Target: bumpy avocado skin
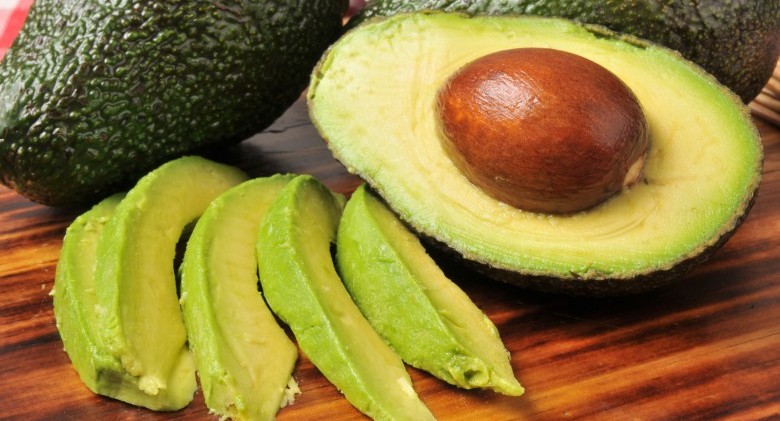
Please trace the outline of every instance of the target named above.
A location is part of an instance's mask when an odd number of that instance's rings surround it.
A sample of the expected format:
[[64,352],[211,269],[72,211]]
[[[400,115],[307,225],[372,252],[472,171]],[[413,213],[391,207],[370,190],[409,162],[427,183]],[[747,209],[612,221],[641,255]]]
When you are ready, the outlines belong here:
[[732,0],[482,0],[374,0],[349,25],[354,25],[373,16],[387,16],[402,12],[425,10],[455,11],[476,15],[526,14],[563,17],[586,23],[602,25],[614,31],[626,33],[661,44],[679,51],[683,56],[700,65],[731,89],[746,103],[754,98],[770,78],[780,53],[780,1]]
[[36,0],[22,31],[0,65],[0,181],[34,201],[53,206],[90,203],[127,184],[169,159],[206,147],[240,141],[271,124],[299,96],[308,81],[309,73],[324,49],[341,33],[341,16],[346,7],[346,0],[271,1],[171,2],[129,1],[121,2]]

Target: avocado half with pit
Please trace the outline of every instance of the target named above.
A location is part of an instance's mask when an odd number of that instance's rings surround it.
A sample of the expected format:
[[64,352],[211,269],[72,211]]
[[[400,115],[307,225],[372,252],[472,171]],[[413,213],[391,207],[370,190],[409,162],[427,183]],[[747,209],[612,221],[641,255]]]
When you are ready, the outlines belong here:
[[[402,219],[419,234],[447,247],[495,278],[533,288],[579,294],[613,294],[643,291],[671,282],[724,243],[747,215],[760,181],[763,154],[759,135],[744,104],[711,76],[675,52],[641,40],[555,18],[525,17],[469,17],[459,14],[430,12],[404,14],[369,21],[350,31],[329,49],[314,72],[308,95],[311,118],[336,158],[353,172],[363,177]],[[444,117],[442,92],[467,65],[498,52],[525,49],[555,51],[583,58],[613,74],[627,88],[625,95],[640,106],[642,121],[633,133],[645,144],[640,154],[626,146],[616,178],[633,178],[632,183],[611,185],[612,194],[584,207],[554,209],[523,207],[523,200],[508,204],[466,170],[473,162],[478,174],[492,157],[500,162],[511,147],[494,149],[481,161],[452,153],[452,131],[460,131]],[[568,119],[576,129],[596,127],[604,121],[598,113],[572,112],[564,97],[554,108],[524,88],[522,80],[507,84],[502,102],[518,93],[514,101],[528,113],[543,112],[537,124]],[[543,193],[552,197],[576,182],[578,168],[567,168],[568,159],[582,148],[597,151],[599,138],[586,145],[548,147],[560,155],[528,156],[545,174],[527,172],[540,183],[555,179],[557,170],[567,175]],[[579,70],[558,67],[548,79],[560,84],[559,95],[587,98],[580,90],[599,91],[601,85],[578,82]],[[471,142],[477,151],[490,147],[491,131],[500,130],[489,121]],[[546,149],[545,137],[524,145],[527,128],[519,127],[519,148]],[[516,154],[514,163],[521,167],[529,164]],[[476,111],[465,108],[462,113],[468,121]],[[483,105],[491,108],[491,95],[485,95]],[[625,162],[642,162],[638,168]],[[521,189],[515,198],[528,194]]]

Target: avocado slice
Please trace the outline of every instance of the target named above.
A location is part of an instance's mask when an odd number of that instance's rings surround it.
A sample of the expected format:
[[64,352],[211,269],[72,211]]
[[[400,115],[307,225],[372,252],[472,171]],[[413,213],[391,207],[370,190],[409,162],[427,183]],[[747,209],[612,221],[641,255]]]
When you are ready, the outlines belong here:
[[186,343],[187,337],[178,301],[174,266],[175,248],[184,228],[198,217],[212,200],[228,189],[246,180],[246,175],[236,168],[193,156],[170,161],[145,176],[127,193],[104,228],[97,245],[95,271],[98,320],[98,334],[114,356],[120,360],[122,371],[115,374],[123,376],[125,371],[136,378],[141,391],[160,400],[159,405],[170,409],[177,409],[188,405],[196,388],[195,365]]
[[[373,0],[349,24],[353,26],[374,16],[386,16],[411,11],[436,10],[467,13],[474,15],[511,15],[524,14],[566,18],[585,23],[602,25],[616,32],[626,33],[661,44],[678,51],[685,57],[701,66],[740,96],[746,104],[755,98],[770,78],[780,53],[780,1],[682,0],[671,1],[661,0],[475,0],[464,1],[442,0]],[[723,48],[724,45],[733,45],[739,48]]]
[[108,197],[74,220],[66,231],[60,256],[57,266],[53,293],[54,311],[57,328],[64,345],[65,350],[82,381],[92,392],[137,405],[157,409],[175,409],[162,406],[158,398],[145,394],[138,388],[137,379],[124,371],[119,360],[109,350],[96,331],[99,316],[96,311],[97,300],[94,272],[98,239],[107,222],[124,196],[123,193]]
[[145,173],[173,158],[233,145],[266,128],[300,97],[313,66],[327,46],[342,33],[342,16],[348,0],[282,0],[162,3],[129,1],[82,1],[36,0],[18,36],[0,63],[0,181],[32,200],[52,206],[92,204],[112,192],[127,188]]
[[181,269],[181,304],[190,347],[198,367],[198,373],[206,404],[216,414],[236,420],[270,420],[274,418],[283,400],[298,354],[297,348],[280,326],[266,305],[258,288],[256,245],[260,225],[270,204],[293,177],[282,175],[250,180],[230,189],[213,201],[199,219],[188,241]]
[[506,350],[493,323],[456,284],[449,280],[425,250],[418,238],[404,226],[397,216],[372,194],[364,184],[355,191],[347,203],[338,230],[336,255],[340,275],[352,298],[375,329],[408,364],[427,371],[451,384],[468,389],[477,388],[489,388],[506,395],[519,396],[525,391],[515,378]]
[[358,410],[375,419],[422,420],[434,418],[415,393],[409,376],[401,360],[373,329],[352,300],[338,276],[331,257],[331,245],[335,240],[344,201],[342,196],[334,194],[313,177],[302,174],[290,182],[271,207],[261,227],[257,249],[261,284],[268,304],[275,314],[291,328],[302,351],[329,381],[333,383]]
[[[702,70],[668,49],[606,30],[555,18],[491,16],[471,17],[453,13],[404,13],[360,25],[334,44],[315,70],[308,94],[310,116],[336,158],[367,181],[416,232],[445,246],[497,279],[539,289],[580,294],[613,294],[644,291],[667,283],[707,257],[726,240],[746,216],[760,181],[763,153],[760,138],[746,107],[730,92]],[[495,200],[467,180],[444,152],[435,116],[435,96],[443,81],[464,64],[489,53],[519,47],[545,47],[575,53],[604,66],[620,78],[637,96],[647,118],[650,142],[642,181],[601,205],[584,212],[559,215],[523,211]]]

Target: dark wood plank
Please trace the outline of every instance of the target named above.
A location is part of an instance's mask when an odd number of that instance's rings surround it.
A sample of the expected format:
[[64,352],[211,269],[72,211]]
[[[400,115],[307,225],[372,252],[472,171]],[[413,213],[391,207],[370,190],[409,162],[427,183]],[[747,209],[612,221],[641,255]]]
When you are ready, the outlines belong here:
[[[459,390],[410,368],[415,387],[434,413],[442,420],[585,419],[771,419],[780,415],[780,274],[780,130],[757,119],[766,151],[764,178],[756,203],[746,223],[714,258],[669,287],[638,296],[608,299],[578,299],[523,290],[484,278],[443,257],[438,257],[447,272],[495,322],[512,355],[512,365],[528,392],[521,398],[509,398],[486,392]],[[80,210],[59,210],[33,204],[5,188],[0,188],[0,419],[93,420],[217,419],[207,412],[200,393],[188,408],[174,413],[156,413],[93,395],[81,384],[64,351],[54,324],[50,292],[64,229]],[[302,102],[298,102],[270,130],[216,156],[259,176],[279,172],[302,172],[314,174],[335,190],[348,194],[361,182],[330,157],[326,147],[309,122]],[[294,373],[303,391],[294,405],[280,410],[279,419],[363,419],[303,356]]]

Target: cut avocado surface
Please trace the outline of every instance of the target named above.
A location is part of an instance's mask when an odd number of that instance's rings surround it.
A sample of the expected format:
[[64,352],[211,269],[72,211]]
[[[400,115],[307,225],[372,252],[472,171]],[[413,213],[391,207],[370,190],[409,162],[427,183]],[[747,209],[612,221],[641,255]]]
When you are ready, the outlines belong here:
[[[120,360],[112,354],[95,330],[100,318],[96,311],[97,300],[95,290],[94,270],[98,240],[105,225],[124,195],[118,194],[105,199],[77,218],[73,222],[67,229],[57,267],[54,289],[54,311],[57,327],[67,353],[82,382],[93,392],[136,405],[159,410],[177,409],[166,405],[166,399],[144,393],[138,387],[138,379],[123,370]],[[180,399],[189,399],[185,395]]]
[[334,384],[357,409],[374,419],[423,420],[434,418],[426,406],[420,401],[412,386],[411,380],[401,360],[374,330],[351,299],[336,271],[331,256],[331,245],[335,240],[344,200],[342,196],[336,196],[311,176],[299,176],[288,184],[268,211],[260,231],[257,251],[261,284],[268,304],[277,316],[290,326],[301,349],[330,382]]
[[[596,28],[552,18],[526,17],[467,17],[461,14],[431,13],[404,14],[370,21],[349,32],[328,51],[314,72],[308,95],[311,118],[337,159],[366,180],[415,231],[444,245],[499,279],[543,289],[581,293],[607,294],[645,290],[668,282],[723,243],[744,218],[760,181],[762,154],[761,142],[744,104],[711,77],[670,50]],[[520,47],[544,47],[575,53],[602,65],[621,79],[637,96],[648,122],[650,145],[642,182],[594,209],[573,214],[557,215],[522,211],[493,199],[469,182],[443,151],[435,116],[435,96],[442,82],[461,66],[488,53]]]
[[[349,24],[353,26],[373,16],[385,16],[405,12],[425,10],[438,10],[479,15],[513,15],[524,14],[566,18],[585,23],[601,25],[617,32],[626,33],[661,44],[678,51],[685,57],[700,65],[740,96],[746,104],[757,95],[770,78],[780,53],[780,38],[776,35],[780,29],[780,1],[687,0],[472,0],[464,1],[442,0],[372,0]],[[724,45],[734,45],[738,48],[724,48]]]
[[100,235],[96,253],[95,279],[98,304],[98,333],[112,354],[120,360],[124,371],[138,378],[138,387],[146,394],[163,398],[170,394],[170,400],[164,404],[172,409],[184,407],[191,399],[196,386],[194,361],[186,345],[187,336],[181,314],[177,293],[174,263],[176,245],[186,225],[194,221],[214,198],[230,188],[246,180],[246,175],[235,168],[196,157],[184,157],[167,163],[146,175],[127,193]]
[[272,420],[279,409],[298,355],[298,349],[278,324],[265,303],[258,289],[256,246],[260,225],[271,203],[293,176],[275,176],[250,180],[229,190],[213,201],[199,219],[188,242],[181,269],[181,302],[190,348],[196,360],[201,385],[207,405],[216,414],[236,420]]
[[522,395],[523,389],[515,378],[506,350],[493,323],[469,298],[459,287],[449,280],[425,250],[419,239],[382,203],[370,193],[364,183],[351,197],[347,204],[338,230],[337,245],[337,260],[340,274],[350,294],[363,313],[377,331],[407,363],[431,373],[449,383],[465,388],[489,388],[506,395]]

